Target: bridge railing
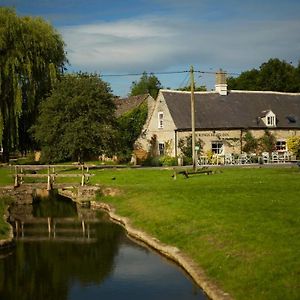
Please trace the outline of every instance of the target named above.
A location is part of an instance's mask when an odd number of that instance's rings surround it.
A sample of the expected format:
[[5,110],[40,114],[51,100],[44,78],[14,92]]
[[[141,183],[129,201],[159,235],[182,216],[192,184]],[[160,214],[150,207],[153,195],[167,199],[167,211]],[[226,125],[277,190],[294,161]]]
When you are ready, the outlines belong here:
[[[81,179],[80,183],[82,187],[89,181],[89,177],[92,176],[89,172],[89,165],[15,165],[14,186],[17,187],[24,183],[24,178],[47,178],[47,190],[53,189],[54,183],[57,177],[66,178],[72,178],[80,177]],[[59,173],[58,170],[63,171],[72,168],[81,170],[80,174],[76,173]],[[47,173],[36,173],[36,171],[42,170],[47,168]],[[31,173],[26,173],[26,171],[31,171]]]

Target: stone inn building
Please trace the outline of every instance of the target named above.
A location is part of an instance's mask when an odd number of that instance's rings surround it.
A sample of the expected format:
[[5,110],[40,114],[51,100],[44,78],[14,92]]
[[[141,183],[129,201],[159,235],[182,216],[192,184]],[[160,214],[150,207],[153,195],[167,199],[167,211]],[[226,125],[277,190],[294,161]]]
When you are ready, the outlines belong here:
[[[227,84],[219,81],[214,91],[204,92],[195,92],[195,119],[196,141],[201,141],[202,153],[212,153],[217,155],[234,154],[242,153],[245,133],[250,131],[255,138],[261,138],[267,130],[276,137],[276,150],[281,153],[288,152],[287,139],[292,136],[300,136],[300,93],[288,93],[257,91],[249,91],[227,90]],[[157,155],[165,155],[176,157],[181,155],[179,144],[180,140],[184,140],[191,135],[191,96],[190,92],[170,90],[160,90],[157,99],[148,114],[148,118],[141,135],[136,144],[136,148],[149,153],[154,145]]]

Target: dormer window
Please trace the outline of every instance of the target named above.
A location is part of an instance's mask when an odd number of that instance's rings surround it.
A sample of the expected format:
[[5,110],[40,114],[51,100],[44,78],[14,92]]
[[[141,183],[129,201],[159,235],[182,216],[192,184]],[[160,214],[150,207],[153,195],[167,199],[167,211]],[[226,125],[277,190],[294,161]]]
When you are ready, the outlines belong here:
[[163,112],[158,112],[158,128],[163,128],[163,124],[164,114]]
[[276,124],[275,116],[268,116],[267,118],[266,125],[269,126],[275,126]]
[[270,110],[266,112],[264,113],[266,113],[264,117],[262,119],[267,127],[276,127],[276,115]]

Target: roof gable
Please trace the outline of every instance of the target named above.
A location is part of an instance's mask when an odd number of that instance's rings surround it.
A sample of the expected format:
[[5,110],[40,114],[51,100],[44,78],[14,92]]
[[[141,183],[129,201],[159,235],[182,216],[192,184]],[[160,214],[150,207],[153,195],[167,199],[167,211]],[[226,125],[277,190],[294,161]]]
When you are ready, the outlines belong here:
[[118,117],[128,112],[141,105],[150,95],[148,94],[141,94],[143,95],[131,96],[124,98],[114,99],[114,104],[116,105],[116,109],[115,113],[116,117]]

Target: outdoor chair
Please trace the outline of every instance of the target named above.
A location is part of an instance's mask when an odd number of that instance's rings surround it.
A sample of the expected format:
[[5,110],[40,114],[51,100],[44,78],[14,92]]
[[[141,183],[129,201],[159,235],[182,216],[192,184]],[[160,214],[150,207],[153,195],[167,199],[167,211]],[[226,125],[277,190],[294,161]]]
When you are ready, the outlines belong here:
[[231,154],[227,153],[229,154],[225,154],[224,161],[225,164],[233,164],[235,163],[234,160],[233,154],[229,153]]
[[284,162],[292,160],[291,159],[291,154],[287,151],[285,152],[284,152],[283,156],[283,160]]
[[263,163],[269,163],[270,161],[270,157],[268,152],[264,152],[263,151],[262,156]]
[[245,153],[243,153],[239,155],[238,162],[240,164],[245,164],[250,163],[250,157],[247,157],[249,156]]
[[279,157],[278,152],[272,152],[271,155],[271,159],[272,163],[278,163],[279,161]]

